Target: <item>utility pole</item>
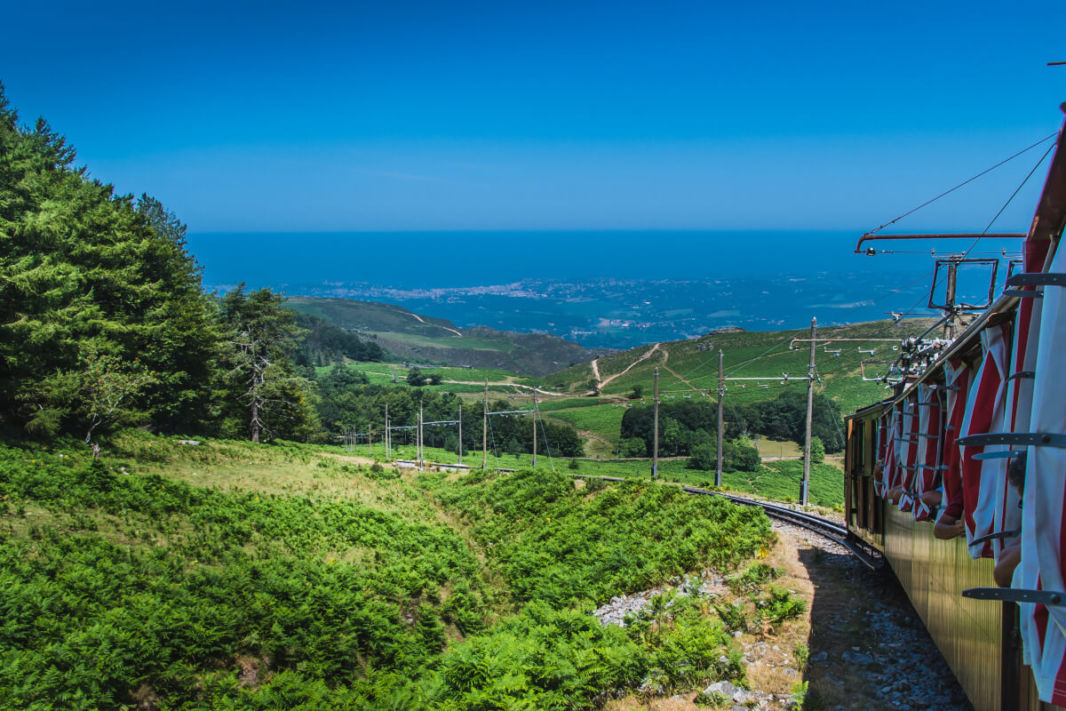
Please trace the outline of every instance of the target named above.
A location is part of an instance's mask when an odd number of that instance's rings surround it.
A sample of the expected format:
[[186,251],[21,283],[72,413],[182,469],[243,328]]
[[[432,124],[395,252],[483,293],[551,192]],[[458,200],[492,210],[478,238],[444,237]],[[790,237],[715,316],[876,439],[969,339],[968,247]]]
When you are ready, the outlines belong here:
[[372,438],[373,432],[372,427],[368,427],[368,453],[371,458],[373,457],[372,442]]
[[537,402],[535,390],[532,397],[533,401],[533,440],[532,463],[532,467],[536,468],[537,448]]
[[816,339],[816,318],[812,317],[810,332],[810,350],[808,374],[807,404],[805,430],[803,480],[801,485],[800,500],[803,507],[808,505],[808,493],[810,476],[813,402],[813,397],[815,377]]
[[391,460],[391,432],[389,418],[388,405],[386,402],[385,407],[385,445],[386,459],[387,461]]
[[458,420],[458,436],[459,440],[458,453],[458,464],[462,465],[463,444],[462,433],[462,406],[460,401],[458,408],[459,409]]
[[717,425],[717,455],[715,481],[715,487],[721,487],[722,483],[723,459],[724,421],[724,407],[723,398],[725,390],[724,371],[724,353],[720,348],[718,360],[718,402]]
[[651,475],[651,479],[655,480],[658,476],[659,425],[659,371],[657,367],[654,371],[654,394],[653,398],[654,402],[653,437],[653,455]]
[[423,460],[424,456],[423,451],[423,429],[422,425],[423,421],[423,403],[420,399],[420,406],[418,419],[417,440],[417,453],[418,467],[419,471],[423,471]]
[[944,339],[954,340],[958,317],[955,306],[957,287],[957,275],[958,263],[953,261],[948,264],[948,271],[946,285],[945,306],[948,310],[947,319],[944,326]]
[[487,401],[488,389],[488,381],[486,377],[485,384],[483,407],[483,453],[482,468],[483,470],[487,469],[487,435],[488,413],[488,405]]

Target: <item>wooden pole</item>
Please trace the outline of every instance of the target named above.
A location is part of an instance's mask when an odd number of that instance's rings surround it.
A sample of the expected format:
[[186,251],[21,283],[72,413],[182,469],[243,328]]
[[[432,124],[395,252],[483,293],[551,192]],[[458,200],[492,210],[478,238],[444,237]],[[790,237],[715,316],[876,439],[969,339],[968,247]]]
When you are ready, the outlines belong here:
[[813,391],[815,379],[816,337],[816,318],[812,318],[810,330],[810,350],[808,374],[807,408],[806,413],[803,474],[803,480],[801,486],[800,499],[802,506],[808,506],[808,494],[810,475],[812,418],[813,412]]
[[423,404],[420,399],[420,406],[418,419],[417,438],[417,455],[419,472],[423,470],[423,461],[424,457],[423,442]]
[[533,397],[533,440],[532,463],[532,467],[536,468],[537,448],[537,402],[534,390]]
[[389,419],[388,406],[386,402],[385,409],[385,439],[386,461],[391,460],[391,432]]
[[957,275],[958,263],[952,262],[948,262],[948,272],[946,284],[946,295],[945,304],[948,310],[947,319],[945,322],[943,330],[944,338],[949,339],[954,339],[957,325],[958,316],[955,310],[955,305],[957,286]]
[[657,478],[658,474],[659,425],[659,371],[657,367],[654,371],[654,393],[653,397],[654,405],[653,434],[653,454],[651,476],[653,480]]
[[721,487],[722,483],[723,459],[724,421],[724,413],[723,398],[725,390],[724,383],[724,353],[720,348],[718,360],[718,402],[717,425],[717,453],[715,483],[715,487]]
[[487,469],[487,437],[488,407],[487,399],[488,391],[488,382],[486,377],[485,384],[483,407],[483,451],[482,470]]
[[463,444],[462,431],[462,406],[460,401],[458,408],[459,409],[458,422],[458,435],[459,439],[458,454],[458,464],[462,465]]

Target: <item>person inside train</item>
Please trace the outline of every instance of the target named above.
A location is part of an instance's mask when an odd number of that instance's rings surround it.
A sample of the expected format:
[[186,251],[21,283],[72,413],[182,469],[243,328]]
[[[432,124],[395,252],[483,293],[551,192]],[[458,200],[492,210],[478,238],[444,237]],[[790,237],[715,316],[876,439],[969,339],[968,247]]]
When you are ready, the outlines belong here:
[[[1001,551],[993,572],[994,582],[1001,587],[1010,587],[1014,572],[1021,559],[1021,541],[1020,536],[1015,536]],[[1018,492],[1020,500],[1024,493],[1025,475],[1027,460],[1027,454],[1023,453],[1012,458],[1008,468],[1008,478],[1010,483]]]
[[960,488],[959,497],[949,499],[941,514],[934,525],[934,537],[947,540],[960,536],[964,534],[963,510],[963,501]]

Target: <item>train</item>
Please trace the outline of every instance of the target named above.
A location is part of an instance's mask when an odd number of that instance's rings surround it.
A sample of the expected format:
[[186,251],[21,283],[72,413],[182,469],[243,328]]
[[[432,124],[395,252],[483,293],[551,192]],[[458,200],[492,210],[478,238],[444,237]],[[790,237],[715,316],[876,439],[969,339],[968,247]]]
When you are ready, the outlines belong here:
[[[1054,137],[1048,173],[1028,232],[1019,236],[1022,257],[1010,267],[1005,286],[964,320],[961,306],[943,302],[944,320],[921,337],[901,342],[900,359],[883,376],[887,397],[847,415],[844,471],[845,523],[848,537],[881,553],[977,711],[1066,709],[1066,250],[1059,249],[1066,217],[1066,123]],[[951,288],[954,270],[967,263],[967,252],[938,261]]]

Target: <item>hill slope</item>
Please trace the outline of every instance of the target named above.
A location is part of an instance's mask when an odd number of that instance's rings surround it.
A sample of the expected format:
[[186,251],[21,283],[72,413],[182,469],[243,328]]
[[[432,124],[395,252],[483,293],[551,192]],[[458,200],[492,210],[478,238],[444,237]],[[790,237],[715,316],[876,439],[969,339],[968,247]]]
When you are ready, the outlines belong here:
[[[613,596],[652,588],[695,570],[730,571],[768,544],[770,525],[762,512],[719,499],[687,496],[675,487],[636,482],[606,488],[597,481],[578,487],[569,477],[551,472],[407,476],[376,466],[368,469],[336,448],[206,441],[195,447],[137,431],[112,437],[102,460],[92,463],[83,445],[48,449],[0,444],[0,605],[7,613],[0,631],[0,705],[4,708],[218,708],[255,710],[292,708],[473,709],[490,708],[589,709],[606,693],[636,693],[651,672],[664,691],[699,689],[715,679],[744,679],[743,657],[732,633],[737,621],[694,594],[639,617],[629,628],[601,625],[589,611]],[[757,613],[753,595],[740,601],[746,619]]]
[[[611,354],[547,376],[544,381],[550,388],[579,395],[587,392],[590,381],[600,382],[600,396],[627,397],[637,386],[648,401],[653,393],[654,371],[659,369],[661,394],[664,400],[716,396],[718,351],[723,351],[725,378],[771,378],[765,381],[727,381],[727,398],[739,405],[775,397],[786,388],[805,389],[805,381],[794,379],[806,376],[809,356],[809,343],[799,341],[791,351],[789,345],[793,338],[809,339],[809,329],[796,330],[759,332],[733,331],[709,334],[697,339],[660,343]],[[923,331],[932,321],[923,319],[899,322],[885,320],[818,329],[817,339],[858,339],[819,343],[816,352],[816,368],[821,380],[818,386],[846,412],[884,397],[884,384],[862,381],[860,369],[861,360],[894,360],[899,340]],[[870,374],[881,372],[888,366],[875,364],[868,368]],[[781,377],[785,372],[792,377],[786,381]]]
[[481,327],[460,329],[449,321],[420,315],[397,305],[349,300],[293,296],[286,303],[292,309],[324,318],[344,329],[354,331],[371,338],[383,348],[404,359],[412,361],[440,363],[447,365],[502,369],[526,375],[542,376],[574,363],[585,362],[604,351],[594,351],[552,335],[516,333]]

